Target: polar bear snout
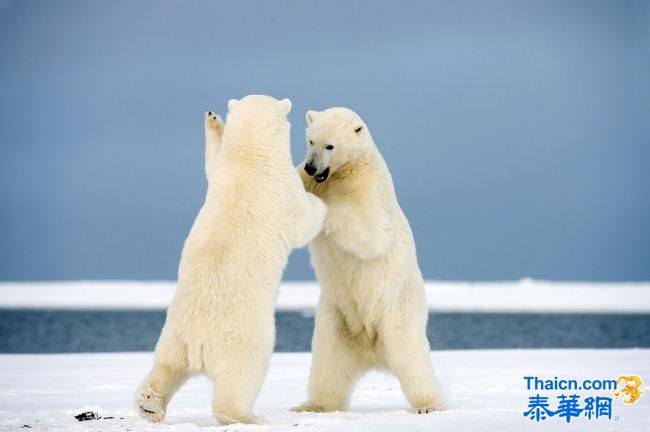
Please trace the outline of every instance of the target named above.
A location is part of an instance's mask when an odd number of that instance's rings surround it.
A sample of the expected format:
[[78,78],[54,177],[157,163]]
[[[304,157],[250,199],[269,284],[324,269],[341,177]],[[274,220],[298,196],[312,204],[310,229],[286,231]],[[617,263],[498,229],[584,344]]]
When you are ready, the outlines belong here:
[[310,176],[314,176],[315,173],[316,175],[317,169],[317,168],[311,164],[313,163],[311,162],[309,162],[305,164],[304,169],[306,173]]
[[318,174],[318,169],[313,159],[305,164],[304,169],[309,176],[313,176],[316,182],[320,183],[324,182],[328,178],[330,171],[329,166],[324,169]]

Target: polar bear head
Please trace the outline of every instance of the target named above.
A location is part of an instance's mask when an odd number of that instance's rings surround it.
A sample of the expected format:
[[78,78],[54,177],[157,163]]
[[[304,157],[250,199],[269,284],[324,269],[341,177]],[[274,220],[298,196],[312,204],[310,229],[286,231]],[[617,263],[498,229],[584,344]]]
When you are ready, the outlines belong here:
[[304,169],[309,176],[313,176],[316,183],[321,183],[327,180],[329,176],[348,163],[356,159],[358,155],[372,145],[372,140],[362,119],[352,110],[345,108],[331,108],[323,111],[308,111],[306,115],[307,127],[306,131],[307,153]]
[[269,147],[276,144],[285,146],[288,155],[290,126],[287,117],[292,105],[289,99],[278,100],[270,96],[258,95],[249,95],[239,100],[231,99],[228,103],[228,112],[223,140],[223,148],[231,151],[242,150],[251,150],[255,148],[268,152]]

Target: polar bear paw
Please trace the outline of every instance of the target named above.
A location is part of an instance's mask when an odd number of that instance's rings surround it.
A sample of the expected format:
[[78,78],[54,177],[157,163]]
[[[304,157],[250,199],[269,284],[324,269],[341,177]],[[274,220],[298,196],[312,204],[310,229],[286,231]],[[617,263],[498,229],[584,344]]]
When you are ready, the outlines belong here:
[[316,413],[323,412],[340,411],[336,409],[328,409],[321,405],[309,402],[306,402],[302,404],[291,408],[290,411],[295,412],[314,412]]
[[140,415],[147,420],[157,423],[161,422],[164,419],[166,411],[164,401],[161,395],[157,394],[149,385],[143,385],[139,390],[136,396],[136,407]]
[[428,414],[437,411],[442,411],[446,409],[446,404],[440,397],[429,402],[421,404],[417,404],[417,405],[413,407],[411,411],[416,414]]
[[224,125],[223,121],[219,115],[209,110],[205,115],[205,126],[206,130],[212,130],[219,133],[222,133],[224,129]]
[[215,412],[214,412],[213,414],[220,424],[224,426],[234,424],[263,424],[265,421],[263,417],[258,417],[251,413],[244,414],[242,413]]

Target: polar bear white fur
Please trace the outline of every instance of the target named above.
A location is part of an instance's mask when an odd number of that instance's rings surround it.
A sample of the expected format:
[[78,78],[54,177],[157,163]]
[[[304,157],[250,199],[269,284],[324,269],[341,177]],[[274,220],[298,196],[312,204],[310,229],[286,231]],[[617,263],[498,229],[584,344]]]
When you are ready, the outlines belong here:
[[306,192],[291,162],[289,134],[291,128],[286,117],[292,105],[288,99],[278,101],[270,97],[254,95],[228,102],[229,112],[225,128],[220,118],[210,112],[205,118],[207,193],[206,198],[184,245],[179,268],[177,289],[156,347],[153,368],[136,393],[136,406],[142,416],[154,422],[163,421],[169,399],[188,377],[202,372],[214,382],[213,413],[222,424],[258,422],[251,410],[266,373],[275,338],[274,309],[279,283],[291,249],[306,245],[321,228],[327,210],[321,200]]
[[307,157],[298,169],[306,189],[321,198],[328,208],[323,230],[310,244],[311,259],[321,286],[321,291],[312,344],[313,353],[307,402],[294,409],[300,411],[340,411],[348,408],[350,395],[355,382],[364,372],[372,368],[388,369],[398,377],[403,390],[415,413],[425,413],[445,408],[442,393],[431,364],[426,328],[428,314],[422,277],[418,266],[414,241],[409,224],[398,203],[388,168],[362,119],[354,112],[345,108],[332,108],[321,112],[307,111]]

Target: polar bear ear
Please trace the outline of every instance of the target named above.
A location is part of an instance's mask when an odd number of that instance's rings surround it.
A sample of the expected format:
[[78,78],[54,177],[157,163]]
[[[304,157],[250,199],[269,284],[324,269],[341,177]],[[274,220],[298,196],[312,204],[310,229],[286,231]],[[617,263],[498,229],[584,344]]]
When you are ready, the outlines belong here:
[[363,130],[364,126],[364,124],[360,122],[354,122],[353,124],[353,128],[354,132],[358,134]]
[[291,111],[292,105],[290,99],[286,98],[278,102],[279,103],[281,108],[284,112],[286,114],[287,114]]
[[306,112],[306,121],[308,125],[312,124],[314,120],[317,113],[318,112],[310,110]]
[[228,102],[228,110],[231,111],[236,107],[239,102],[238,100],[234,99],[230,99]]

